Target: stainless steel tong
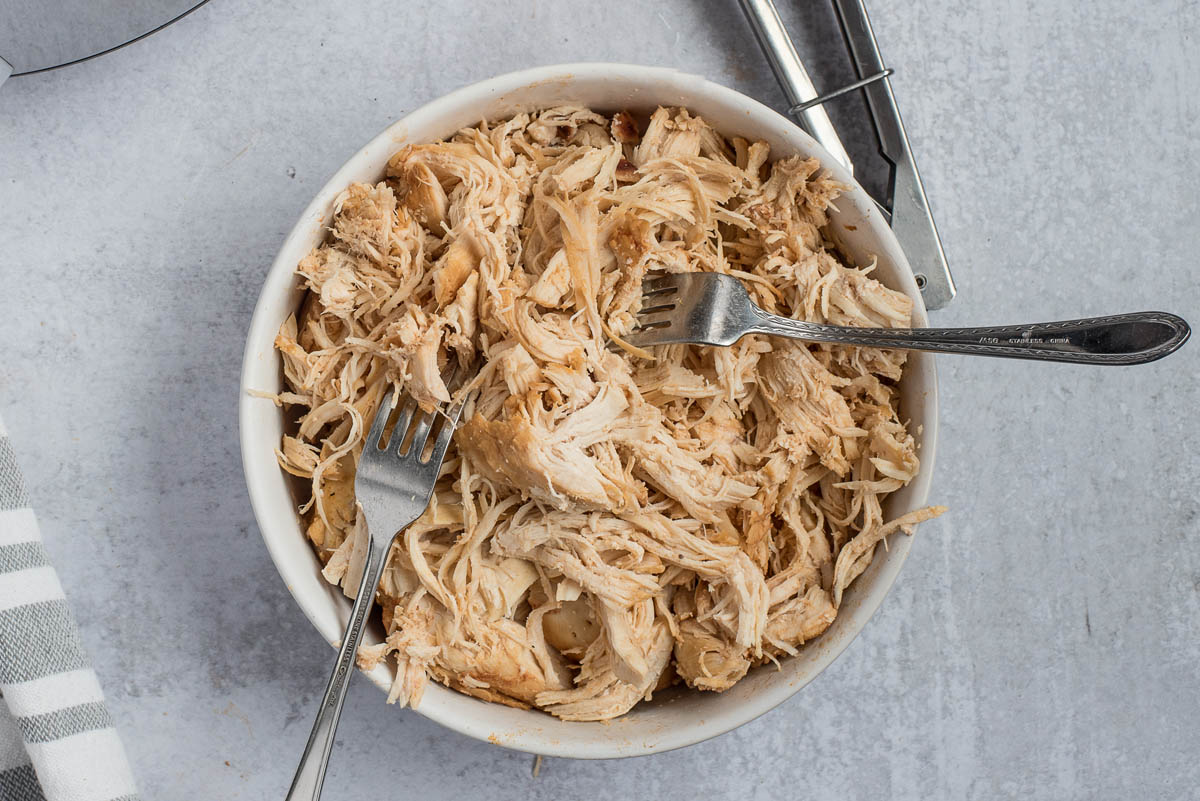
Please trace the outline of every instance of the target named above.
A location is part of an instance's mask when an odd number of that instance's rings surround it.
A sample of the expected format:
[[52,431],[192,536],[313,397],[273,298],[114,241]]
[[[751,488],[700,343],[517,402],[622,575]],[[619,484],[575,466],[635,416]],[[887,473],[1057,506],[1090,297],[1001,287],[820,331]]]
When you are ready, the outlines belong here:
[[822,95],[817,92],[771,0],[739,0],[790,104],[789,114],[839,162],[853,172],[853,165],[822,105],[828,100],[860,88],[865,94],[879,141],[881,154],[892,166],[889,194],[880,205],[912,267],[927,310],[941,309],[955,297],[955,287],[888,77],[893,72],[884,65],[863,0],[832,0],[859,78],[856,82]]

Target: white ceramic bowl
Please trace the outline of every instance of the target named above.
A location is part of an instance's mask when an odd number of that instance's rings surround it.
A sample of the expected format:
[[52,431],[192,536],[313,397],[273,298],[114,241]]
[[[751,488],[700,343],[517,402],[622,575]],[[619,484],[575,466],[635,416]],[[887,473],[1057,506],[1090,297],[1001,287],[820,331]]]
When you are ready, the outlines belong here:
[[[380,180],[389,157],[405,143],[436,141],[483,119],[502,119],[518,112],[565,103],[581,104],[603,111],[650,111],[658,105],[686,106],[725,134],[768,141],[774,158],[797,153],[818,157],[837,179],[854,187],[838,200],[831,227],[845,254],[859,264],[878,259],[877,277],[915,300],[913,325],[927,325],[926,313],[910,267],[884,218],[847,172],[792,122],[753,99],[699,77],[664,68],[602,63],[542,67],[501,76],[457,90],[414,111],[357,151],[320,191],[289,234],[267,276],[250,326],[241,380],[240,435],[246,482],[260,530],[279,572],[302,609],[331,646],[339,642],[350,603],[320,577],[319,564],[300,528],[293,485],[277,464],[273,453],[283,431],[283,415],[271,402],[251,395],[250,390],[278,391],[282,385],[281,363],[272,343],[282,321],[298,308],[301,292],[293,270],[300,259],[322,240],[334,197],[351,182]],[[893,584],[910,548],[910,538],[897,535],[847,593],[832,627],[781,667],[761,666],[727,692],[712,695],[675,687],[610,723],[566,723],[541,712],[514,709],[473,699],[431,683],[418,712],[462,734],[525,751],[561,757],[606,758],[651,754],[699,742],[747,723],[790,697],[830,664],[863,628]],[[937,438],[937,397],[934,361],[928,354],[912,354],[901,387],[902,411],[920,445],[922,471],[911,484],[888,499],[887,510],[892,516],[923,506],[928,494]],[[381,689],[389,686],[393,669],[380,665],[368,675]]]

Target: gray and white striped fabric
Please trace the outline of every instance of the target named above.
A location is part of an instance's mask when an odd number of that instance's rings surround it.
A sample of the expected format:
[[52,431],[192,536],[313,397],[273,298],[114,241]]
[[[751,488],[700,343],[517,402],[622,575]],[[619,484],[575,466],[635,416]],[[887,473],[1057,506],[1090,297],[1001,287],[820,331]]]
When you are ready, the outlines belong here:
[[0,694],[0,799],[8,801],[134,801],[138,796],[122,745],[105,705],[100,685],[81,644],[76,626],[54,568],[50,565],[6,429],[0,419]]

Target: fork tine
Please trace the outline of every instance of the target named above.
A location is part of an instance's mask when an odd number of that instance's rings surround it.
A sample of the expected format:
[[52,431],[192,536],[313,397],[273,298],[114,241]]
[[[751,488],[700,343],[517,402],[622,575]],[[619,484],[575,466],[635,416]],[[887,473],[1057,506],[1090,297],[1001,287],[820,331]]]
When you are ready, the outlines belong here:
[[387,391],[381,401],[366,438],[365,447],[378,449],[383,434],[385,430],[387,421],[393,409],[392,402],[393,392]]
[[642,330],[650,327],[652,328],[665,327],[673,322],[673,309],[667,309],[638,315],[638,328],[635,330]]
[[437,435],[431,453],[429,461],[430,464],[440,464],[443,460],[448,446],[452,439],[455,430],[457,426],[457,420],[445,415],[439,415],[442,419],[442,425]]
[[638,311],[639,316],[646,314],[674,309],[679,304],[673,299],[665,299],[653,298]]
[[399,455],[399,450],[406,438],[407,432],[414,414],[418,409],[416,402],[410,396],[404,395],[402,399],[399,413],[388,444],[388,449]]
[[647,297],[670,296],[675,294],[679,291],[677,285],[669,285],[657,286],[643,289],[643,297]]
[[397,454],[407,457],[414,457],[419,458],[424,449],[429,431],[434,418],[432,414],[427,414],[420,410],[416,410],[419,417],[412,427],[412,436],[411,443],[407,451],[402,454],[399,449],[403,442],[397,446]]
[[654,292],[663,292],[667,290],[677,290],[680,284],[682,276],[686,276],[688,274],[677,274],[662,272],[653,272],[644,276],[642,284],[643,289],[643,293]]

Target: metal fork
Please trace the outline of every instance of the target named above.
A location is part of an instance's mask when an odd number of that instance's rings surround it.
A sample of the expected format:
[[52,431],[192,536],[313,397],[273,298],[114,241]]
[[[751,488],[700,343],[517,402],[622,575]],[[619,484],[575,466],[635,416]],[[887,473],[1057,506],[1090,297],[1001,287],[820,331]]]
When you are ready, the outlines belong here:
[[1191,330],[1185,320],[1167,312],[1147,312],[1034,324],[969,328],[860,328],[805,322],[767,313],[753,303],[741,282],[733,276],[713,273],[683,273],[649,278],[645,283],[637,328],[624,340],[638,347],[681,343],[730,346],[747,334],[758,333],[809,341],[871,347],[956,353],[1087,364],[1126,365],[1150,362],[1176,351],[1188,338]]
[[[334,738],[368,613],[372,607],[390,548],[396,534],[419,518],[428,505],[462,408],[462,400],[445,412],[424,413],[411,398],[405,396],[389,438],[384,437],[394,407],[390,395],[384,399],[368,433],[358,465],[355,481],[355,494],[368,523],[368,556],[336,662],[309,738],[287,797],[288,801],[319,799]],[[439,426],[430,446],[429,435],[435,425]]]

